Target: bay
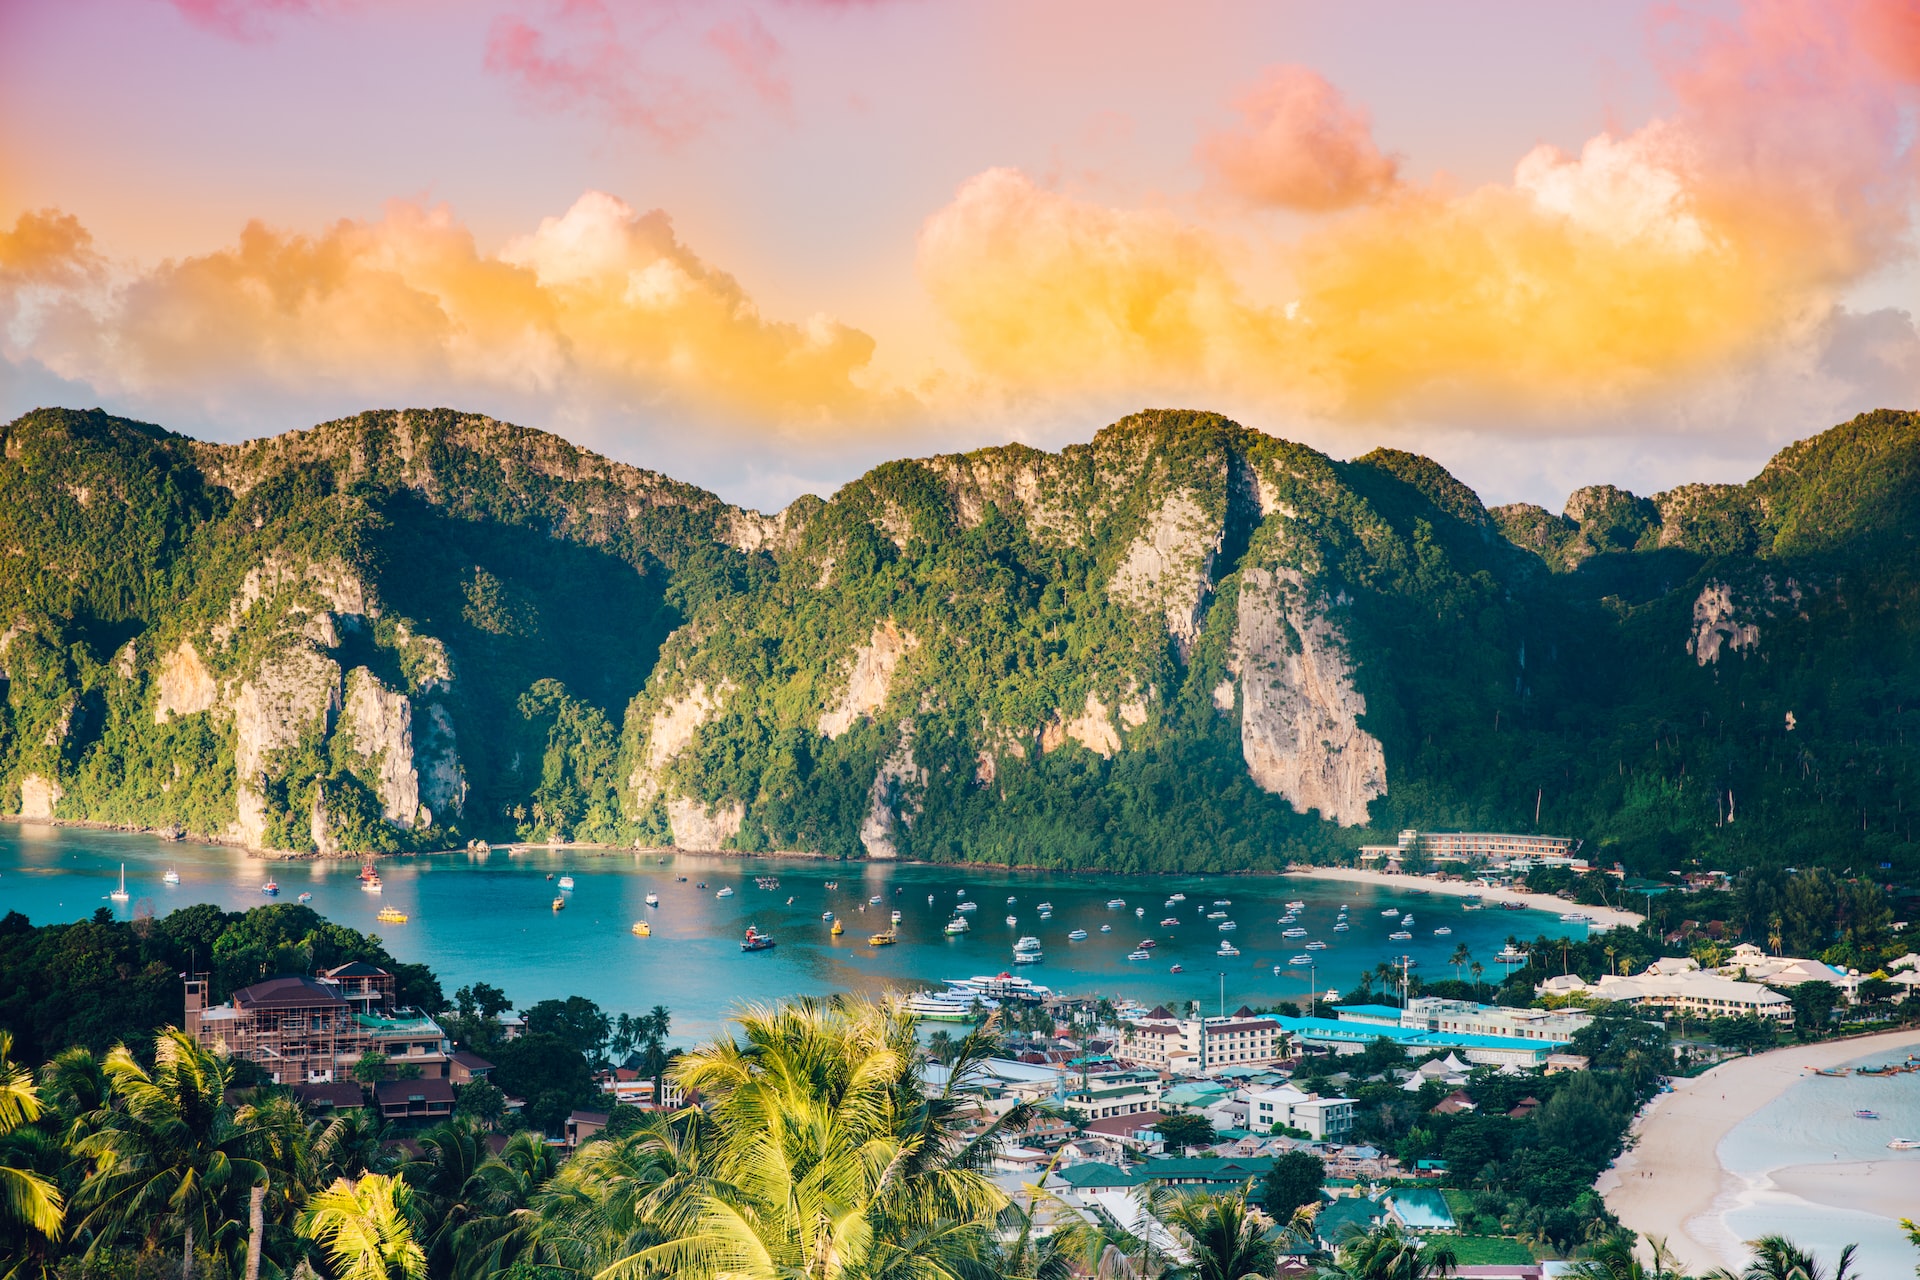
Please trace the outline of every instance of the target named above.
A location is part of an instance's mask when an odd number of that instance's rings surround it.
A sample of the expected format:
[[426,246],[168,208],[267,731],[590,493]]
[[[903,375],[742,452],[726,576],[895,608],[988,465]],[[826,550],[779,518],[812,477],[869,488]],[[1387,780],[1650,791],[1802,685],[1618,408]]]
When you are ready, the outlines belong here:
[[[546,998],[584,994],[612,1013],[668,1006],[678,1044],[713,1036],[741,1003],[845,991],[866,993],[936,987],[945,979],[1009,971],[1013,941],[1027,934],[1042,939],[1045,959],[1019,971],[1058,992],[1170,1005],[1197,1001],[1205,1013],[1308,999],[1310,990],[1352,989],[1364,971],[1409,955],[1427,980],[1456,976],[1447,960],[1461,943],[1485,966],[1489,993],[1503,973],[1493,958],[1509,937],[1584,937],[1586,927],[1543,912],[1466,911],[1458,898],[1285,876],[1167,875],[1140,877],[942,865],[773,859],[571,849],[429,855],[382,860],[383,893],[364,893],[350,860],[271,861],[231,849],[107,831],[0,824],[0,912],[20,911],[36,924],[81,920],[105,905],[122,919],[206,902],[237,911],[312,893],[311,907],[330,920],[379,937],[396,958],[431,965],[447,991],[478,980],[501,987],[520,1008]],[[776,937],[775,949],[743,954],[738,942],[749,924]],[[978,904],[966,935],[942,932],[963,897]],[[899,944],[874,948],[866,939],[900,909]],[[1305,937],[1281,937],[1288,900],[1302,900]],[[1415,915],[1409,942],[1389,941],[1401,911]],[[564,911],[551,910],[559,876],[573,876]],[[386,925],[374,918],[383,905],[408,913],[408,924]],[[124,862],[129,902],[108,901]],[[1143,938],[1156,942],[1146,962],[1126,959]],[[1206,912],[1224,910],[1238,927],[1224,934]],[[846,921],[844,935],[831,936],[827,910]],[[1223,937],[1243,953],[1231,959],[1215,954]],[[634,937],[630,926],[647,919],[653,936]],[[1341,906],[1349,907],[1347,931],[1333,929]],[[1289,965],[1300,953],[1318,957],[1313,967]],[[261,892],[270,877],[281,887],[277,899]],[[777,890],[755,885],[762,876],[778,879]],[[182,883],[162,882],[171,866]]]

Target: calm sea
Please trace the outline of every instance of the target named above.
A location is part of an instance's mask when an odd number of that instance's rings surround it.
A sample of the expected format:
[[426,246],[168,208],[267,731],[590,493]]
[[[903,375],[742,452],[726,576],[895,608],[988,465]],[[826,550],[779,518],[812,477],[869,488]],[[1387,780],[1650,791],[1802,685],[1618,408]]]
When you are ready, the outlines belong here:
[[[1493,958],[1509,936],[1581,936],[1586,928],[1541,912],[1465,911],[1458,899],[1275,876],[1108,876],[881,863],[834,863],[575,851],[441,855],[386,860],[380,896],[362,892],[352,862],[266,862],[237,851],[116,833],[0,823],[0,911],[19,910],[36,923],[78,920],[107,905],[123,918],[209,901],[232,911],[271,902],[260,886],[276,877],[282,904],[311,892],[311,907],[332,920],[379,936],[397,958],[431,964],[448,992],[475,980],[501,986],[520,1007],[548,997],[584,994],[611,1011],[671,1008],[676,1042],[713,1035],[730,1007],[802,994],[913,988],[1011,968],[1012,942],[1029,933],[1044,942],[1044,961],[1020,971],[1057,991],[1155,1002],[1200,1001],[1206,1010],[1305,999],[1311,989],[1351,989],[1362,972],[1407,954],[1428,979],[1454,976],[1447,959],[1462,942],[1485,965],[1489,985],[1502,975]],[[738,941],[749,924],[775,935],[774,950],[742,954]],[[977,903],[967,935],[942,932],[961,897]],[[1301,900],[1306,937],[1282,938],[1286,901]],[[899,909],[899,946],[876,948],[866,942]],[[1415,915],[1410,943],[1388,940],[1399,923],[1380,914],[1389,907]],[[563,912],[549,909],[561,875],[575,879]],[[374,917],[383,905],[409,913],[406,925],[382,925]],[[108,902],[124,861],[129,903]],[[1205,913],[1223,909],[1238,927],[1226,934]],[[1157,943],[1146,962],[1125,958],[1148,937]],[[844,917],[847,932],[833,938],[825,911]],[[1243,953],[1227,960],[1215,954],[1223,937]],[[1348,931],[1333,930],[1342,905],[1350,907]],[[649,939],[629,932],[640,918],[653,925]],[[1288,963],[1306,953],[1318,958],[1312,968]],[[775,890],[756,886],[761,875],[778,878]],[[180,885],[162,882],[168,867],[178,870]],[[1036,914],[1041,902],[1052,903],[1050,921]]]

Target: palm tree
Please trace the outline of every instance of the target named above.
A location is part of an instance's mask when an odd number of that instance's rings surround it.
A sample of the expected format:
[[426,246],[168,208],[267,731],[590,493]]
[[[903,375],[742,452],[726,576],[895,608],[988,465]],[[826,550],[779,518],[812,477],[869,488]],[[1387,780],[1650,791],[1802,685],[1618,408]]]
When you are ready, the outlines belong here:
[[288,1108],[245,1107],[236,1113],[227,1097],[234,1071],[231,1062],[199,1046],[190,1034],[168,1027],[156,1038],[154,1071],[144,1070],[124,1044],[114,1047],[102,1067],[111,1089],[112,1105],[95,1130],[80,1138],[73,1148],[90,1166],[73,1206],[83,1215],[77,1229],[91,1238],[88,1255],[135,1235],[150,1247],[181,1241],[183,1277],[191,1275],[195,1248],[231,1249],[241,1229],[251,1187],[264,1183],[290,1189],[299,1172],[280,1163],[290,1145],[277,1130],[298,1113]]
[[1859,1280],[1851,1265],[1858,1246],[1850,1243],[1841,1250],[1836,1267],[1831,1273],[1827,1272],[1813,1255],[1784,1236],[1770,1235],[1746,1242],[1755,1252],[1755,1257],[1738,1273],[1722,1269],[1709,1274],[1709,1280]]
[[1615,1234],[1602,1241],[1588,1257],[1577,1262],[1570,1273],[1574,1280],[1683,1280],[1673,1257],[1666,1249],[1664,1240],[1649,1238],[1652,1256],[1650,1265],[1643,1264],[1636,1253],[1633,1239],[1628,1235]]
[[1194,1280],[1241,1280],[1269,1275],[1279,1260],[1279,1249],[1249,1210],[1245,1191],[1227,1194],[1182,1196],[1166,1213],[1163,1220],[1183,1242],[1192,1260],[1186,1269]]
[[1445,1244],[1424,1245],[1406,1234],[1397,1223],[1387,1222],[1363,1234],[1357,1234],[1338,1248],[1333,1276],[1354,1280],[1425,1280],[1452,1275],[1458,1266],[1454,1252]]
[[299,1232],[325,1248],[336,1280],[424,1280],[428,1273],[426,1254],[415,1241],[414,1205],[410,1188],[400,1179],[369,1173],[353,1183],[342,1178],[314,1196],[299,1220]]
[[[31,1230],[50,1240],[57,1238],[64,1219],[63,1200],[54,1184],[41,1174],[0,1164],[0,1220]],[[10,1033],[0,1029],[0,1138],[8,1137],[40,1117],[44,1109],[30,1070],[11,1061],[12,1040]]]

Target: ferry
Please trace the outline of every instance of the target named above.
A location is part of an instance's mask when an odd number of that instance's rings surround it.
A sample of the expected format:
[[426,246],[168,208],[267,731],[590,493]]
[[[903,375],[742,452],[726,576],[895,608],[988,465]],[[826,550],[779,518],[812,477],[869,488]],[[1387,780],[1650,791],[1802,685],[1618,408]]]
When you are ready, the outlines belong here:
[[1395,941],[1406,941],[1411,940],[1412,936],[1411,931],[1401,930],[1397,930],[1389,934],[1389,939]]
[[1168,901],[1172,903],[1185,902],[1188,896],[1183,893],[1177,892],[1169,896]]
[[730,886],[725,886],[717,891],[715,895],[717,899],[722,899],[734,896],[734,889]]
[[1218,926],[1219,931],[1225,932],[1237,929],[1237,923],[1231,920],[1227,920],[1221,922]]
[[181,883],[181,878],[176,869],[170,866],[163,878],[163,882],[170,885],[177,885]]
[[384,889],[379,875],[375,874],[362,879],[361,886],[362,890],[371,893],[381,893]]
[[908,997],[906,1004],[908,1011],[919,1018],[932,1021],[955,1022],[971,1022],[975,1020],[976,1009],[982,1012],[992,1012],[1000,1007],[997,1001],[974,994],[953,991],[943,992],[919,992]]
[[[128,901],[130,896],[125,883],[125,868],[123,862],[120,869],[119,887],[108,895],[109,899],[119,902]],[[277,885],[273,891],[277,893]]]
[[970,926],[963,917],[958,917],[946,923],[945,932],[950,935],[957,935],[969,931]]
[[379,922],[393,924],[404,924],[408,922],[409,918],[407,914],[392,906],[385,906],[377,913],[376,918]]
[[644,900],[646,905],[650,907],[657,907],[659,904],[659,898],[657,894],[651,892],[646,895]]
[[1311,964],[1313,959],[1310,955],[1304,953],[1293,956],[1288,963],[1293,966],[1306,966]]
[[1141,949],[1136,949],[1127,955],[1126,959],[1130,961],[1144,961],[1150,959],[1151,955],[1148,951]]
[[1451,936],[1452,932],[1451,927],[1441,926],[1433,930],[1434,936]]
[[1222,957],[1238,957],[1241,953],[1237,948],[1233,947],[1230,942],[1223,940],[1219,948],[1215,954]]
[[1162,927],[1174,927],[1178,926],[1180,922],[1177,917],[1166,917],[1159,922]]
[[1326,949],[1328,944],[1323,941],[1316,940],[1305,943],[1307,951],[1316,951]]
[[1005,919],[1006,924],[1010,927],[1017,926],[1018,921],[1015,915],[1009,914]]
[[1082,941],[1087,939],[1089,935],[1087,931],[1083,929],[1075,929],[1067,935],[1069,941]]
[[557,887],[564,891],[569,891],[575,889],[575,883],[574,878],[569,875],[562,875],[557,882]]
[[832,925],[830,930],[830,934],[837,937],[843,935],[844,931],[844,923],[839,920],[835,920]]
[[894,945],[898,939],[895,931],[888,930],[871,934],[868,939],[869,944],[876,947],[889,946]]
[[552,900],[550,906],[551,910],[556,913],[565,909],[566,902],[563,897],[556,895]]
[[297,901],[301,903],[310,903],[313,899],[313,894],[310,892],[303,892],[297,896]]
[[279,888],[277,882],[270,878],[266,883],[261,886],[261,891],[268,896],[277,896],[279,892]]
[[1295,926],[1283,930],[1282,936],[1288,938],[1305,937],[1308,931],[1304,927]]
[[632,934],[637,937],[649,937],[651,933],[651,928],[649,922],[642,920],[634,923],[631,928]]
[[756,927],[749,925],[740,946],[743,952],[759,951],[773,948],[776,945],[772,935],[761,933]]
[[1107,907],[1110,909],[1123,909],[1126,905],[1125,900],[1118,898],[1108,900]]

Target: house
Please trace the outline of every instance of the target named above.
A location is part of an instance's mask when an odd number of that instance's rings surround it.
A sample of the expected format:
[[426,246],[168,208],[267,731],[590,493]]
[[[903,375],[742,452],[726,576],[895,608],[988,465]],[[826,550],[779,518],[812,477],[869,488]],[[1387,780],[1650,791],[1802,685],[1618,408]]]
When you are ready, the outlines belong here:
[[564,1125],[564,1145],[569,1150],[575,1149],[601,1132],[610,1120],[610,1113],[576,1109],[567,1118]]
[[374,1086],[375,1100],[382,1118],[389,1120],[421,1120],[446,1119],[452,1115],[455,1104],[455,1094],[450,1081],[436,1076],[416,1079],[384,1080]]

